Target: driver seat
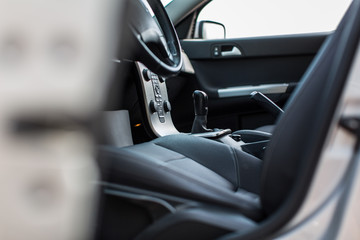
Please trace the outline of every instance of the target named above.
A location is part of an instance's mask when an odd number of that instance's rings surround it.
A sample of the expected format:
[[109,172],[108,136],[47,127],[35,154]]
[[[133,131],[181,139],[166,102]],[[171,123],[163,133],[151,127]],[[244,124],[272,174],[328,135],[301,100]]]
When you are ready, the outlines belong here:
[[[325,42],[300,82],[300,86],[295,91],[287,104],[285,113],[279,119],[268,147],[263,161],[230,146],[214,141],[184,134],[162,137],[149,142],[129,147],[121,148],[106,146],[100,148],[99,161],[104,181],[147,191],[155,196],[169,196],[178,198],[188,203],[182,207],[157,219],[137,236],[137,239],[161,238],[182,239],[187,237],[208,238],[209,230],[199,231],[199,225],[210,227],[202,229],[221,229],[211,234],[211,238],[233,231],[252,228],[279,209],[301,185],[308,186],[316,165],[349,70],[358,41],[360,29],[356,29],[356,17],[359,12],[359,1],[355,0],[350,7],[337,29]],[[223,207],[220,210],[213,207]]]

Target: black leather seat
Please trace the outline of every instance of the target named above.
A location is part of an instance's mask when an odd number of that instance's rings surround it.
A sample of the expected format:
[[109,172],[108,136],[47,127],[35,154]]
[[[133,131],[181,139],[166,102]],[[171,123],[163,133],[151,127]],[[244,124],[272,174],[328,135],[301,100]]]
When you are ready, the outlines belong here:
[[308,170],[316,165],[324,141],[343,86],[347,73],[330,72],[341,67],[344,62],[338,61],[347,53],[344,49],[349,46],[349,41],[355,41],[351,31],[360,31],[360,29],[354,29],[354,18],[359,11],[359,1],[355,1],[350,8],[337,29],[325,42],[304,76],[301,83],[292,96],[285,108],[285,112],[278,121],[263,161],[232,147],[213,141],[183,134],[163,137],[147,143],[125,148],[117,148],[109,146],[102,147],[100,153],[100,161],[103,165],[103,175],[106,181],[150,190],[209,204],[231,208],[255,223],[262,220],[276,211],[286,200],[296,185],[296,181],[302,177],[310,179],[312,171]]
[[182,134],[163,137],[147,143],[125,148],[101,147],[101,159],[105,159],[106,168],[103,167],[104,174],[110,182],[120,183],[156,191],[209,203],[216,203],[238,209],[250,218],[258,220],[262,219],[262,214],[259,196],[262,161],[248,154],[218,142],[210,140]]
[[262,126],[256,129],[258,131],[260,131],[268,133],[273,133],[275,128],[275,125],[264,125],[266,126]]

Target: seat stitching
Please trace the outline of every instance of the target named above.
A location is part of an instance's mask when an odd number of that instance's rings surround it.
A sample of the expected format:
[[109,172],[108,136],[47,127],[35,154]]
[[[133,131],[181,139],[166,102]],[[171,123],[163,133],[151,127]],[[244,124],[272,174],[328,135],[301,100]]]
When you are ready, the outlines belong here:
[[240,186],[241,183],[240,172],[239,160],[234,148],[230,147],[232,153],[234,157],[234,164],[235,164],[237,179],[236,177],[237,181],[237,186],[235,187],[240,188],[241,184]]
[[183,156],[181,157],[167,160],[163,161],[167,163],[180,160],[185,159],[189,159],[187,157]]

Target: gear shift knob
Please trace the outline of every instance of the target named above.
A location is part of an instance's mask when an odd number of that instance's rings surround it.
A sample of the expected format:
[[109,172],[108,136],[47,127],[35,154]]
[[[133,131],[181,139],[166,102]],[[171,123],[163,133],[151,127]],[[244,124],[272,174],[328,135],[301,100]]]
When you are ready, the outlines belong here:
[[208,97],[206,93],[204,92],[199,90],[195,90],[193,94],[194,107],[195,115],[204,116],[208,114]]
[[193,94],[195,117],[193,124],[191,133],[195,134],[196,133],[200,133],[209,132],[213,130],[207,129],[207,124],[208,104],[208,97],[206,93],[202,91],[198,90],[195,90]]

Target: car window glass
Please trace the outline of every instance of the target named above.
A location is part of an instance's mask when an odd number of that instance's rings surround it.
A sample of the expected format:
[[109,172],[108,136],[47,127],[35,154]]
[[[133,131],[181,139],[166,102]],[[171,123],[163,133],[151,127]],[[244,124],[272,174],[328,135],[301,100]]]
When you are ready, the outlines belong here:
[[161,0],[161,3],[164,5],[162,6],[166,6],[172,2],[174,0]]
[[198,22],[202,20],[206,20],[218,22],[224,24],[226,28],[226,38],[248,37],[278,35],[295,34],[305,33],[326,32],[334,30],[350,4],[353,0],[259,0],[213,0],[201,11],[198,18]]

